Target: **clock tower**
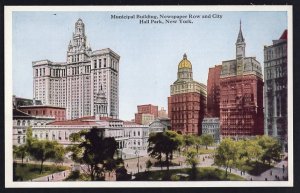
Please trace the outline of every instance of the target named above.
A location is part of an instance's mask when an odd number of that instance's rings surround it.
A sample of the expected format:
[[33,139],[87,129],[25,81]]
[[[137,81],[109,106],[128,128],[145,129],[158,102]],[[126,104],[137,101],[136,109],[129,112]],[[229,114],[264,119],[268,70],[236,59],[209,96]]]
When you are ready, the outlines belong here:
[[236,43],[236,52],[237,68],[237,75],[241,75],[243,73],[244,65],[245,49],[246,43],[245,45],[245,40],[242,33],[241,24],[241,20],[240,23],[240,28],[238,36]]

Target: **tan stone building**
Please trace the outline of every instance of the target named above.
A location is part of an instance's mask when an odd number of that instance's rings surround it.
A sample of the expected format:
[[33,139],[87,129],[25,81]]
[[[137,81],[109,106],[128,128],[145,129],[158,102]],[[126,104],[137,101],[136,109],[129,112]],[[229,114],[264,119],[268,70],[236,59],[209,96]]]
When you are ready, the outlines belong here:
[[95,102],[98,92],[103,89],[108,103],[107,110],[108,116],[117,117],[119,116],[119,62],[120,56],[109,48],[92,51],[91,47],[89,46],[85,32],[85,25],[80,18],[75,24],[75,30],[69,43],[66,55],[66,62],[54,62],[47,60],[33,61],[33,95],[35,99],[40,99],[44,105],[52,105],[66,108],[66,115],[67,119],[72,119],[85,116],[94,115]]

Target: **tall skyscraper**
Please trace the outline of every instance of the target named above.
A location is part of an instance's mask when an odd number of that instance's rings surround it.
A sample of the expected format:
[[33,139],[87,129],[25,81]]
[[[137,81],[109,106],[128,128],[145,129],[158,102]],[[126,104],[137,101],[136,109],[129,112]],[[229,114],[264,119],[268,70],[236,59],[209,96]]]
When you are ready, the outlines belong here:
[[222,68],[220,80],[220,112],[221,136],[224,137],[244,138],[250,136],[257,135],[261,135],[264,133],[263,126],[264,119],[263,118],[263,86],[262,71],[260,63],[256,59],[255,57],[245,57],[245,50],[246,44],[242,32],[241,23],[236,43],[236,57],[235,59],[222,62]]
[[215,67],[213,67],[209,68],[208,78],[207,83],[207,114],[212,117],[220,117],[220,76],[222,68],[222,65],[215,65]]
[[34,61],[33,64],[33,95],[35,99],[40,99],[45,105],[53,105],[62,107],[66,107],[66,115],[67,119],[72,119],[85,116],[93,115],[97,107],[96,103],[96,98],[99,92],[104,92],[107,102],[107,115],[118,118],[119,112],[119,62],[120,56],[109,48],[93,51],[89,45],[85,33],[85,26],[82,20],[80,18],[75,24],[75,30],[67,48],[67,57],[66,62],[53,62],[48,60]]
[[273,40],[273,45],[267,46],[264,47],[264,75],[265,85],[264,89],[265,121],[265,134],[275,137],[279,139],[286,150],[287,146],[287,126],[288,128],[287,119],[287,31],[286,29],[278,40]]
[[202,135],[202,121],[204,117],[206,110],[206,86],[193,80],[192,64],[187,58],[187,54],[184,54],[182,59],[178,65],[177,79],[170,87],[171,93],[170,91],[171,96],[168,99],[168,114],[171,121],[171,129],[183,134],[193,134]]

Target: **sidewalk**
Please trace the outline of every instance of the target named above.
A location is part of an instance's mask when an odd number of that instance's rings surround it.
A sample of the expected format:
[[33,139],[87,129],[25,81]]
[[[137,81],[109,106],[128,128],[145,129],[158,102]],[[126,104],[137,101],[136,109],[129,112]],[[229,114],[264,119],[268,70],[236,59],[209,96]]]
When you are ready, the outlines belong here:
[[58,181],[62,181],[69,176],[70,172],[70,170],[66,170],[64,171],[63,171],[55,173],[45,176],[37,178],[32,180],[34,182],[46,182],[50,181],[48,182]]
[[[274,166],[274,167],[262,173],[258,176],[254,176],[247,173],[247,172],[242,174],[240,170],[236,169],[231,169],[231,172],[230,171],[230,169],[227,170],[229,174],[230,173],[232,173],[240,176],[245,178],[246,180],[251,181],[279,181],[286,180],[288,176],[288,166],[287,161],[282,161],[278,163]],[[217,167],[224,170],[226,169],[222,167],[221,167]],[[283,164],[285,169],[283,171]],[[278,178],[275,177],[278,176]]]

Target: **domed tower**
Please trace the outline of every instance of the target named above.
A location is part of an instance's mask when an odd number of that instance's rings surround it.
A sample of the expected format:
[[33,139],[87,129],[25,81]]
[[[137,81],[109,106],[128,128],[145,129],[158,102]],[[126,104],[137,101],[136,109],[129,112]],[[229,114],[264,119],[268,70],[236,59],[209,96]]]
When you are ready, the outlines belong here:
[[193,80],[192,64],[187,58],[187,54],[183,54],[183,59],[179,62],[178,66],[177,79],[170,87],[171,93],[170,91],[171,96],[168,99],[168,114],[171,121],[171,129],[183,134],[192,134],[201,135],[202,131],[202,121],[204,117],[206,106],[206,86]]
[[178,69],[177,78],[181,80],[185,80],[186,79],[191,80],[193,79],[192,66],[191,62],[187,59],[187,55],[185,54],[184,53],[183,58],[178,65]]
[[107,111],[107,105],[108,105],[106,97],[104,91],[102,90],[102,86],[101,84],[100,90],[97,94],[96,101],[95,99],[94,106],[94,112],[95,116],[106,117],[108,116]]

